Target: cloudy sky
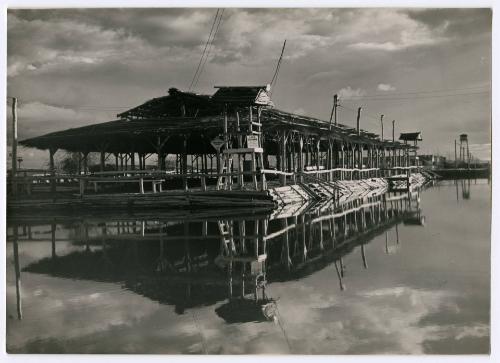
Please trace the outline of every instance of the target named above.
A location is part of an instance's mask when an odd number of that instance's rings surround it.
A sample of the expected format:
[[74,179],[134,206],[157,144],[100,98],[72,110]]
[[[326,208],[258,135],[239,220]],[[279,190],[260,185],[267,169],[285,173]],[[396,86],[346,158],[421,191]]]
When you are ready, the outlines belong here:
[[[213,85],[265,84],[270,82],[284,39],[288,42],[273,96],[277,108],[325,119],[329,117],[334,92],[341,96],[340,123],[355,125],[355,108],[363,106],[361,124],[366,130],[380,132],[380,113],[385,115],[385,137],[390,137],[391,121],[396,119],[396,133],[421,129],[423,136],[422,151],[452,155],[454,139],[461,133],[469,134],[472,153],[481,158],[490,158],[491,11],[486,9],[361,9],[226,9],[206,65],[195,90],[202,93],[214,93]],[[60,10],[9,10],[8,15],[8,96],[19,97],[19,139],[35,136],[56,130],[115,119],[117,113],[153,97],[164,95],[171,86],[186,90],[192,80],[217,9],[114,9]],[[22,150],[26,166],[38,166],[42,154],[29,150]]]

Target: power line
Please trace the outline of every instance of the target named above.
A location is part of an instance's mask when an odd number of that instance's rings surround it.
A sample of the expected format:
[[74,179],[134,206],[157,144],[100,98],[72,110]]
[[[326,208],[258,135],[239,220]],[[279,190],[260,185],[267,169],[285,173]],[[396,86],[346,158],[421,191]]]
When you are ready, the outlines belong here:
[[[41,103],[47,106],[61,108],[67,108],[77,110],[77,109],[86,110],[103,110],[103,111],[107,110],[114,111],[112,110],[129,109],[135,107],[136,107],[136,105],[132,106],[116,106],[84,105],[83,106],[66,104],[53,104],[45,103],[38,101],[28,101],[23,99],[17,98],[18,101],[23,101],[26,103],[34,103],[36,102]],[[8,99],[12,99],[15,97],[7,96]]]
[[[373,116],[364,112],[363,111],[363,116],[369,117],[370,118],[378,122],[370,121],[368,122],[371,122],[373,124],[378,126],[379,117]],[[340,107],[349,110],[357,114],[357,110],[355,110],[349,107],[341,105],[338,106]]]
[[194,89],[197,85],[201,75],[204,70],[206,64],[213,46],[213,43],[219,30],[222,20],[224,12],[223,8],[221,12],[220,12],[216,27],[211,40],[209,44],[207,52],[203,62],[201,66],[195,81],[192,87]]
[[481,92],[461,93],[452,94],[434,95],[425,96],[409,97],[392,97],[364,98],[360,97],[358,98],[354,98],[344,99],[344,101],[381,101],[404,100],[410,100],[425,99],[429,99],[445,97],[466,96],[473,95],[477,95],[490,93],[490,91],[479,91]]
[[473,86],[461,88],[445,89],[438,90],[418,91],[396,92],[382,93],[374,94],[370,94],[357,96],[353,96],[353,98],[360,98],[383,97],[387,96],[389,97],[395,95],[399,96],[401,95],[418,94],[441,93],[446,92],[450,92],[465,91],[470,90],[490,87],[490,85],[484,85],[480,86]]
[[271,89],[271,93],[272,95],[273,88],[277,81],[280,68],[284,52],[286,45],[286,40],[285,38],[283,45],[280,56],[278,60],[274,74],[270,83]]
[[203,60],[206,53],[207,47],[209,43],[212,36],[213,31],[220,11],[220,9],[217,9],[216,15],[215,15],[210,32],[207,40],[204,47],[201,57],[199,62],[192,80],[187,90],[191,90],[192,87],[200,68]]

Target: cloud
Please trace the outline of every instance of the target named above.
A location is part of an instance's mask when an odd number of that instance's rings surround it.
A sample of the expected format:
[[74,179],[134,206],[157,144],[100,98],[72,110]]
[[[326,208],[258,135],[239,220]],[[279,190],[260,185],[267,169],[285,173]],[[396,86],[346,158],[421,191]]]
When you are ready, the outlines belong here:
[[302,108],[298,108],[294,110],[293,113],[300,115],[306,115],[306,113],[304,109]]
[[343,88],[338,91],[338,94],[341,99],[344,98],[361,97],[365,95],[366,93],[367,92],[359,88],[355,89],[353,89],[349,86],[344,88]]
[[377,90],[386,92],[389,91],[393,91],[397,89],[393,86],[389,84],[385,84],[381,83],[377,85]]
[[[271,79],[285,38],[287,43],[273,99],[278,108],[291,111],[300,107],[307,110],[309,116],[328,118],[331,108],[331,98],[335,91],[344,88],[343,97],[358,96],[384,80],[392,82],[397,79],[397,91],[460,88],[489,83],[491,76],[490,12],[473,9],[426,9],[422,10],[390,9],[248,9],[228,8],[224,10],[224,17],[196,91],[212,94],[214,84],[266,84]],[[205,44],[216,9],[26,9],[8,10],[8,94],[19,98],[23,104],[37,102],[50,105],[98,106],[84,111],[87,116],[70,118],[61,127],[75,127],[90,121],[110,121],[118,112],[102,112],[102,106],[134,106],[148,99],[164,95],[170,87],[187,88],[192,78]],[[417,117],[423,131],[441,126],[434,123],[437,116],[442,120],[442,129],[430,134],[422,144],[423,148],[435,148],[450,131],[463,130],[474,136],[474,143],[489,143],[489,97],[473,96],[466,107],[460,98],[395,102],[362,102],[367,113],[391,115],[401,128],[412,128]],[[46,133],[45,123],[38,122],[29,135]],[[370,131],[379,131],[372,127],[366,123]]]

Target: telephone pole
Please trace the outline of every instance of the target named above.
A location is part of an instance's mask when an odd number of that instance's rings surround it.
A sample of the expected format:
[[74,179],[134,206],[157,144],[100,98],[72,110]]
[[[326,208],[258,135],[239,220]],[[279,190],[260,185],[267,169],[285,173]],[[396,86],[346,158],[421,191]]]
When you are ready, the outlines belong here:
[[333,98],[333,105],[331,114],[330,119],[330,129],[331,131],[332,119],[333,117],[335,126],[337,126],[337,112],[338,100],[338,96],[336,93]]
[[360,115],[362,108],[363,107],[359,107],[357,113],[357,133],[359,137],[360,135]]
[[12,194],[15,195],[17,187],[15,180],[17,176],[17,98],[13,97],[12,100],[12,123],[13,121],[12,128],[12,153],[11,151],[12,157],[11,169],[12,185]]
[[455,158],[455,168],[457,168],[457,141],[456,139],[454,140],[455,144],[454,154]]
[[383,121],[384,115],[382,114],[380,118],[381,126],[381,141],[383,141],[384,137],[384,128]]

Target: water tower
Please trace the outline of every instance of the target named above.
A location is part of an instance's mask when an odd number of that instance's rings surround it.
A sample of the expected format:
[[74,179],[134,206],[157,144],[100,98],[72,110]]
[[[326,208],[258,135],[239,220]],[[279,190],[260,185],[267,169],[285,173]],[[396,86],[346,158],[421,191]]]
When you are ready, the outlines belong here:
[[468,138],[467,134],[461,134],[460,137],[460,156],[459,160],[465,163],[469,161],[470,154],[469,153],[469,149]]

